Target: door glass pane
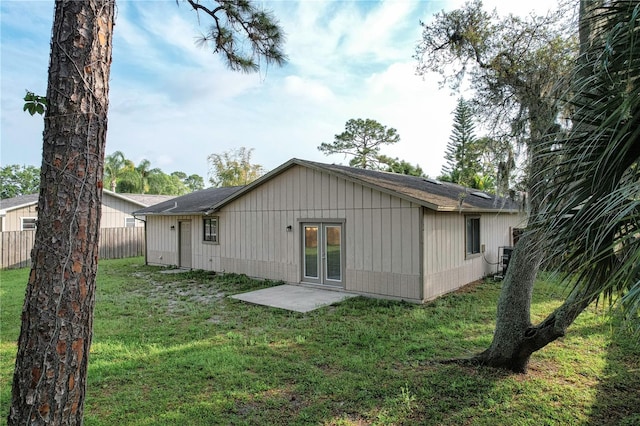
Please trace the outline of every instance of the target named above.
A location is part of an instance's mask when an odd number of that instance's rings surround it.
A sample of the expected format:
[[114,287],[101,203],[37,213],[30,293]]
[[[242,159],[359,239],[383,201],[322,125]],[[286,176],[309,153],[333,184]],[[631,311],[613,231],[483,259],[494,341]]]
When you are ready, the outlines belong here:
[[315,278],[319,278],[318,243],[318,226],[304,226],[304,273],[305,277]]
[[341,226],[325,226],[325,233],[326,255],[326,278],[329,280],[341,281]]

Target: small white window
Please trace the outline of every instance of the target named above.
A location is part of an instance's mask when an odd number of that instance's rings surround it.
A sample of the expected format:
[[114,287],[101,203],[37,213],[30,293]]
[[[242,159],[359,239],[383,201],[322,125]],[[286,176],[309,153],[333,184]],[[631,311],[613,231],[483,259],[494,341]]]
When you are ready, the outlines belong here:
[[135,219],[134,217],[125,217],[125,227],[134,227],[136,226]]
[[37,218],[31,217],[22,217],[21,220],[21,230],[35,230],[36,226]]

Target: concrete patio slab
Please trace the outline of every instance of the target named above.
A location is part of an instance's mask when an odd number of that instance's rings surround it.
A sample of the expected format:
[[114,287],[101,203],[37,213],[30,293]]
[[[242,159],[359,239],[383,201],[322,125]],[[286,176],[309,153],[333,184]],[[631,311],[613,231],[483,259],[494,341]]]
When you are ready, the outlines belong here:
[[250,292],[238,294],[229,297],[239,300],[255,304],[273,307],[299,312],[308,312],[319,308],[337,303],[352,297],[356,297],[356,294],[348,293],[317,288],[313,288],[290,285],[281,285]]

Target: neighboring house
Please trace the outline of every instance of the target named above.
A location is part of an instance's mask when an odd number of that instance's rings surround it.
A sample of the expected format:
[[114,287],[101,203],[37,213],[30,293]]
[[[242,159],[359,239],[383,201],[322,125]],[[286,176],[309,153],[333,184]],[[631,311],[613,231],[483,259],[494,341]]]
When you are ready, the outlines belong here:
[[[131,213],[135,210],[176,197],[174,196],[138,194],[119,194],[103,189],[101,228],[135,227],[145,225],[141,220],[135,220]],[[37,215],[38,193],[0,200],[0,232],[35,230],[37,221]]]
[[422,302],[436,297],[495,272],[500,247],[512,245],[513,228],[524,226],[525,215],[515,202],[452,184],[410,176],[293,159],[245,187],[204,189],[133,213],[146,216],[146,262],[152,264],[246,274],[250,276],[294,283],[310,284],[377,297]]

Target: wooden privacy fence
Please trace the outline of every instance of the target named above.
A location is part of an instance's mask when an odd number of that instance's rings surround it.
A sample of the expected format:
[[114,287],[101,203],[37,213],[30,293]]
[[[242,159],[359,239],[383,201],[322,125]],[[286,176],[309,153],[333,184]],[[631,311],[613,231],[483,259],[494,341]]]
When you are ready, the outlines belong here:
[[[102,228],[100,238],[100,259],[111,259],[143,256],[145,252],[145,236],[143,227],[131,227],[129,228]],[[0,233],[0,269],[29,267],[31,264],[31,251],[34,245],[35,231],[12,231]]]

